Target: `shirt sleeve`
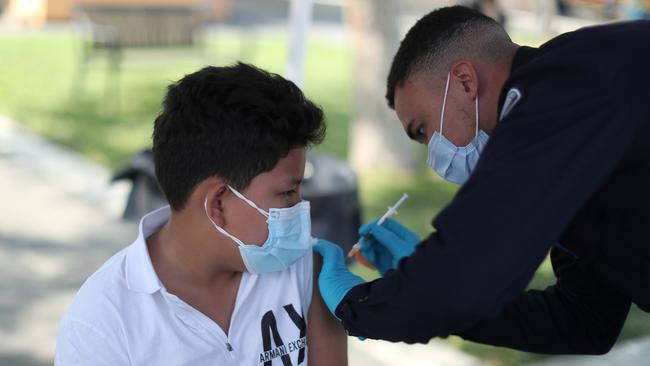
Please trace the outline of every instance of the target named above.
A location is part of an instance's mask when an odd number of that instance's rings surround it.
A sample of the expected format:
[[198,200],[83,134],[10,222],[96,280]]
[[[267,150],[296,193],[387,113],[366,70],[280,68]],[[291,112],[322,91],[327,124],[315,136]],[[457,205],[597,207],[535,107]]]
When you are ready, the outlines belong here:
[[[633,134],[629,108],[618,108],[607,79],[597,77],[579,64],[564,60],[563,65],[536,71],[537,78],[527,78],[522,99],[496,127],[471,177],[433,222],[436,231],[420,244],[412,255],[401,260],[397,269],[387,272],[383,278],[354,287],[340,303],[336,313],[352,335],[395,341],[414,342],[427,342],[433,337],[460,333],[475,326],[481,319],[497,317],[503,307],[522,293],[549,250],[578,211],[611,173],[623,154]],[[524,317],[537,317],[535,310]]]
[[512,302],[504,306],[497,317],[482,320],[473,327],[457,334],[467,340],[512,348],[528,352],[558,354],[603,354],[609,351],[617,339],[627,317],[631,302],[617,291],[606,284],[590,268],[583,268],[580,263],[561,251],[554,249],[551,254],[554,271],[558,279],[557,283],[543,291],[531,290],[519,296]]
[[92,365],[103,366],[115,366],[130,365],[127,350],[119,346],[120,342],[118,342],[91,325],[81,321],[65,319],[61,322],[57,344],[54,366],[73,366],[77,365],[82,366]]

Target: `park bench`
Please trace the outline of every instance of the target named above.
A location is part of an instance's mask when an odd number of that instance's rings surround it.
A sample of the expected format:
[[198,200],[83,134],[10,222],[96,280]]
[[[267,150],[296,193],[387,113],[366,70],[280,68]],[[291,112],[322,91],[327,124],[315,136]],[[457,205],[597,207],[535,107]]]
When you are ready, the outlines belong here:
[[84,5],[79,7],[81,18],[83,25],[90,34],[88,45],[91,49],[100,48],[153,47],[178,46],[191,46],[195,44],[195,34],[200,24],[200,14],[195,6],[159,6],[99,5]]
[[108,63],[105,93],[105,99],[117,103],[119,99],[119,74],[123,60],[124,50],[128,48],[200,48],[202,42],[200,34],[204,14],[199,6],[193,4],[165,5],[94,4],[80,3],[75,8],[76,16],[81,24],[84,41],[81,54],[81,58],[74,95],[82,95],[89,62],[100,55],[105,57]]

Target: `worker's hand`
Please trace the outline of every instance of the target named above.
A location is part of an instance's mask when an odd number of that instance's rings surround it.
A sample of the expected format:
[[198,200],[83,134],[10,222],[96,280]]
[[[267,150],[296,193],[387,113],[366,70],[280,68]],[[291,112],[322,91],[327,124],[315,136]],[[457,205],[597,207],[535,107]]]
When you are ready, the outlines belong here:
[[319,275],[318,282],[320,293],[325,303],[332,314],[336,317],[335,311],[339,304],[352,287],[365,282],[362,278],[350,272],[346,266],[343,251],[338,245],[322,239],[312,248],[323,257],[323,264]]
[[390,269],[396,268],[400,259],[413,253],[415,247],[420,241],[419,236],[395,220],[389,218],[381,225],[377,225],[377,220],[371,222],[363,226],[359,230],[360,237],[365,237],[360,251],[366,259],[370,262],[378,269],[382,276]]

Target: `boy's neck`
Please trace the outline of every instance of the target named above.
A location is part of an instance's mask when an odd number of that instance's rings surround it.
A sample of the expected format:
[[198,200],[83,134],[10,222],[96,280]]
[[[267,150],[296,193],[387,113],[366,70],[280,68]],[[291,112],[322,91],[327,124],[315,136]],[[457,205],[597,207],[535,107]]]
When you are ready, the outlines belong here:
[[236,301],[236,296],[242,276],[243,263],[236,248],[231,244],[219,242],[216,236],[213,241],[206,228],[191,224],[199,221],[189,219],[180,215],[172,214],[170,220],[157,232],[147,239],[147,244],[153,265],[160,280],[168,291],[211,319],[228,335],[230,324]]
[[214,238],[210,238],[210,233],[205,232],[205,227],[197,227],[188,213],[172,213],[170,220],[157,232],[150,236],[147,240],[150,255],[158,276],[166,286],[169,281],[186,283],[192,286],[209,288],[221,286],[225,282],[238,279],[240,274],[246,269],[234,243],[224,242],[229,238],[219,238],[215,229]]

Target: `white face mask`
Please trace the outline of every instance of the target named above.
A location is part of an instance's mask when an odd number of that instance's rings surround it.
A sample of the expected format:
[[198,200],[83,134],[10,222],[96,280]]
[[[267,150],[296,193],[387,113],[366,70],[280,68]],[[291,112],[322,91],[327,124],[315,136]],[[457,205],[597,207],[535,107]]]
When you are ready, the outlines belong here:
[[475,130],[476,134],[473,140],[467,145],[463,147],[459,147],[455,145],[442,134],[444,122],[444,114],[450,79],[450,73],[448,73],[441,113],[440,122],[440,129],[433,134],[428,144],[428,155],[427,164],[440,176],[444,179],[453,183],[462,184],[467,180],[479,160],[480,155],[488,141],[489,137],[483,130],[479,130],[479,100],[477,94],[475,102],[476,124]]
[[215,223],[208,213],[206,196],[204,204],[207,217],[217,230],[234,241],[239,247],[240,253],[248,272],[256,274],[281,271],[287,268],[308,253],[312,242],[311,234],[310,205],[308,201],[302,201],[289,208],[272,208],[267,212],[261,209],[253,202],[231,187],[227,187],[239,198],[255,209],[261,214],[267,218],[268,230],[268,237],[262,246],[251,244],[246,244]]

